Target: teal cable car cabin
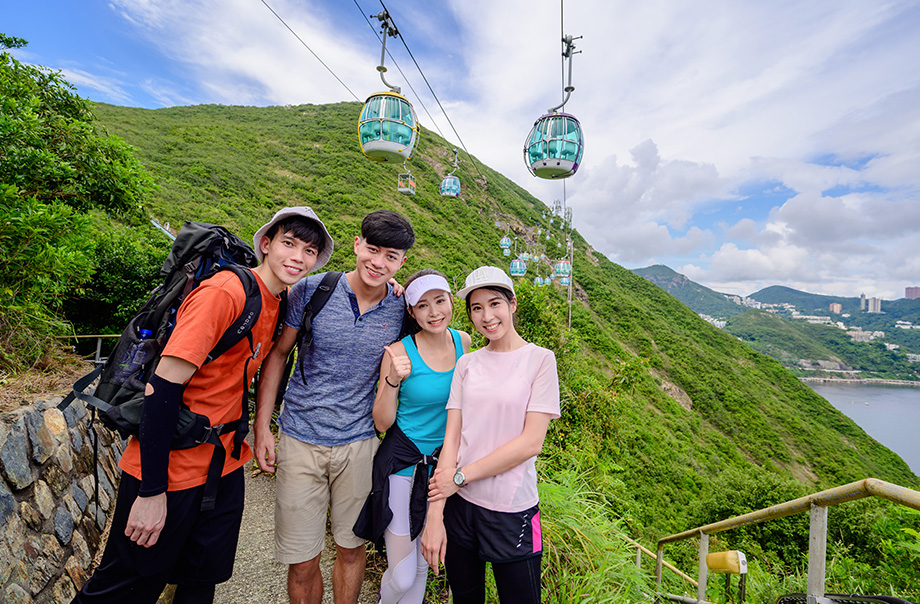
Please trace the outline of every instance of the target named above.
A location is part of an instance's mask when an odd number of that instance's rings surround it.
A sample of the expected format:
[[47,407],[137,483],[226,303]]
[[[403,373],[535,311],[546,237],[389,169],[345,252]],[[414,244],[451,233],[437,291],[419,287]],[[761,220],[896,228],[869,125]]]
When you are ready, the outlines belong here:
[[360,142],[363,154],[372,160],[382,162],[390,161],[401,163],[407,160],[413,151],[418,138],[419,128],[416,114],[411,104],[405,97],[395,92],[388,91],[373,94],[367,100],[361,113],[358,129]]
[[533,175],[541,178],[550,179],[566,178],[575,174],[581,162],[584,150],[584,139],[580,124],[576,118],[569,114],[556,112],[545,115],[536,121],[526,141],[524,151],[525,162]]

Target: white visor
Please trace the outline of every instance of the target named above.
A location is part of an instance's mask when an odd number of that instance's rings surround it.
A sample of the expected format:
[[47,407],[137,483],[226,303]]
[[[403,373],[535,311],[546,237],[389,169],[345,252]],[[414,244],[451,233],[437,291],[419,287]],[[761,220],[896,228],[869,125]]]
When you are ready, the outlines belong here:
[[441,290],[445,291],[449,294],[451,292],[450,287],[446,279],[439,275],[431,274],[427,274],[412,281],[406,289],[405,296],[407,306],[415,306],[423,295],[429,291],[434,290]]

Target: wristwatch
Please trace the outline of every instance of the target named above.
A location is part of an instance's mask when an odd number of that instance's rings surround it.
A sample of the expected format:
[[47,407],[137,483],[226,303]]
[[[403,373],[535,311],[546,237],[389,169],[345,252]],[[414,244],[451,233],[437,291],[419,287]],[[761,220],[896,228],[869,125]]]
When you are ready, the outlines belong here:
[[458,466],[453,477],[453,481],[458,487],[462,487],[466,486],[466,479],[464,474]]

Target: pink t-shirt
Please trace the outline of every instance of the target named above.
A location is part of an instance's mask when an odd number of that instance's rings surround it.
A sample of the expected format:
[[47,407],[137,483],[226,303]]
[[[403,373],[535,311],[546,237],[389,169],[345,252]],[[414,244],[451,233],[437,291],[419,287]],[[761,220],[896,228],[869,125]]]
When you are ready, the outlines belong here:
[[[529,344],[510,352],[491,352],[483,348],[459,358],[455,369],[447,409],[460,409],[462,414],[461,437],[458,454],[458,467],[475,462],[521,435],[527,411],[545,413],[556,419],[560,416],[560,399],[556,360],[552,351]],[[458,492],[467,501],[494,511],[507,512],[522,512],[538,503],[535,456],[506,472],[489,478],[472,482]]]

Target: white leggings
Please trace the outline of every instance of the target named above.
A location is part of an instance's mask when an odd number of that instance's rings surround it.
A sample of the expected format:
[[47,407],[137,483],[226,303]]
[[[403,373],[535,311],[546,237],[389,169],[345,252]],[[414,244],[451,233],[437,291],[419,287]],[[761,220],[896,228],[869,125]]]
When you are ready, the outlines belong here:
[[393,518],[384,534],[388,566],[381,580],[380,603],[385,604],[421,604],[424,598],[428,565],[421,553],[420,538],[410,540],[409,515],[409,501],[412,478],[408,476],[390,475],[389,480],[389,506],[393,513]]

